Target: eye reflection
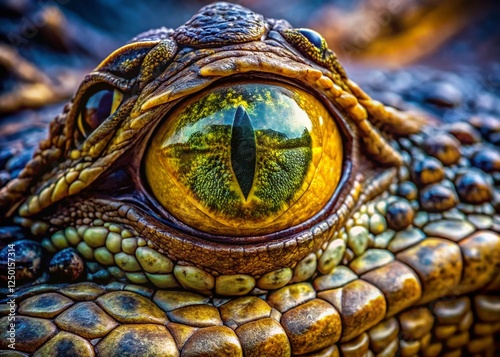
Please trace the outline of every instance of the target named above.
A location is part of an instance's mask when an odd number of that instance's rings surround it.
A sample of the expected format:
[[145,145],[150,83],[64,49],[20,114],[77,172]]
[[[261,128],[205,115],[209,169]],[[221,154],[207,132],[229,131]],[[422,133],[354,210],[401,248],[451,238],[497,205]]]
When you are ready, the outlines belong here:
[[[199,229],[214,233],[238,235],[247,234],[249,230],[259,233],[277,230],[285,226],[307,218],[308,212],[301,213],[297,211],[312,205],[313,214],[321,208],[332,195],[340,174],[340,165],[334,170],[332,186],[318,198],[312,198],[309,203],[305,202],[287,214],[308,190],[317,175],[323,157],[335,157],[335,161],[342,157],[340,136],[332,119],[321,104],[310,95],[294,88],[268,84],[247,83],[220,87],[176,110],[160,128],[154,137],[146,157],[146,176],[153,193],[163,206],[179,219]],[[325,142],[325,136],[334,136],[335,148]],[[324,155],[323,149],[325,145],[335,150]]]
[[93,131],[107,118],[117,110],[123,99],[123,94],[117,90],[112,88],[110,89],[102,89],[97,91],[90,96],[82,107],[79,114],[77,124],[80,131],[85,138]]

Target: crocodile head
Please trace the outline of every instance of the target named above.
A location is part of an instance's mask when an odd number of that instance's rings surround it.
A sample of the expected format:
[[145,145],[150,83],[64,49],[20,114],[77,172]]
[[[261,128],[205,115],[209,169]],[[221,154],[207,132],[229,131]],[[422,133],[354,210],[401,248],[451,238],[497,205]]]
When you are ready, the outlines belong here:
[[[159,355],[254,355],[346,355],[416,353],[430,354],[463,349],[471,353],[492,350],[494,333],[498,330],[500,300],[493,294],[499,290],[500,244],[498,216],[498,190],[499,152],[472,126],[463,122],[442,128],[424,116],[396,110],[372,99],[350,79],[322,37],[312,30],[292,28],[286,21],[267,19],[235,4],[218,3],[202,8],[190,21],[175,30],[162,28],[143,33],[105,59],[83,82],[72,101],[52,123],[47,137],[23,170],[0,191],[0,209],[32,233],[53,256],[50,271],[62,281],[89,280],[75,285],[35,285],[27,289],[17,313],[20,328],[33,331],[35,338],[18,341],[19,349],[28,352],[52,353],[74,347],[104,356],[128,353]],[[486,334],[468,332],[481,324],[491,326]]]

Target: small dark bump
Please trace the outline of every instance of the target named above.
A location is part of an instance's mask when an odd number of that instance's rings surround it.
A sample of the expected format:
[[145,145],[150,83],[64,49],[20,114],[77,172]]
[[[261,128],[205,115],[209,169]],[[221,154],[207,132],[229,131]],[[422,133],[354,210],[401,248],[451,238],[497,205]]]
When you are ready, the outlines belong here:
[[403,110],[407,109],[407,104],[404,100],[399,94],[391,92],[383,91],[385,92],[377,93],[377,100],[378,100],[385,104],[400,110]]
[[495,110],[497,99],[494,95],[487,92],[481,92],[483,93],[478,93],[476,98],[474,99],[476,100],[471,100],[471,106],[477,110],[479,112],[490,112],[495,111]]
[[500,152],[490,147],[484,147],[477,151],[473,156],[471,160],[471,165],[482,170],[487,173],[491,173],[500,171]]
[[387,207],[386,219],[388,227],[396,231],[400,231],[408,227],[412,223],[415,213],[410,203],[407,200],[401,199],[394,202],[390,203]]
[[432,83],[425,88],[425,92],[422,93],[424,101],[426,102],[442,108],[451,108],[458,107],[463,101],[463,95],[461,91],[457,88],[449,83],[443,82],[439,82],[435,83]]
[[493,133],[500,132],[500,120],[492,116],[486,115],[479,115],[471,118],[470,122],[483,136],[487,137]]
[[420,148],[424,141],[427,137],[424,137],[421,133],[414,133],[416,134],[411,134],[409,137],[410,140]]
[[[454,180],[455,176],[456,176],[456,172],[450,168],[445,168],[445,175],[446,179],[450,180]],[[471,165],[466,165],[466,167],[469,167]]]
[[371,70],[373,71],[368,71],[368,73],[366,73],[365,82],[367,87],[377,90],[377,92],[382,91],[387,89],[387,83],[388,79],[386,74],[382,71],[378,70]]
[[434,184],[424,188],[421,193],[420,200],[421,206],[425,211],[430,212],[442,212],[450,209],[456,206],[458,202],[458,198],[455,192],[450,188],[443,185],[438,184]]
[[457,165],[460,167],[465,168],[470,167],[470,162],[467,157],[462,156],[458,162]]
[[79,280],[86,276],[85,267],[84,261],[78,254],[74,248],[67,248],[56,253],[51,260],[49,265],[49,269],[51,276],[55,281],[60,282],[74,282]]
[[480,142],[481,138],[480,133],[473,127],[469,123],[463,122],[456,122],[447,126],[445,129],[457,139],[461,144],[466,145],[471,145]]
[[398,187],[396,193],[399,196],[411,201],[416,199],[418,194],[417,188],[413,182],[407,181],[398,185]]
[[437,158],[445,165],[450,165],[455,164],[459,160],[461,156],[460,151],[460,144],[457,139],[449,135],[445,134],[439,135],[432,135],[427,137],[423,145],[425,152],[432,156]]
[[390,82],[390,88],[392,92],[399,93],[403,93],[407,90],[413,87],[415,81],[415,77],[411,72],[407,71],[398,71],[397,73],[395,72],[387,73],[389,78],[385,83],[385,88],[387,88],[387,82],[391,81]]
[[404,138],[399,139],[399,142],[403,148],[407,150],[411,150],[414,146],[414,145],[408,138],[402,137]]
[[432,157],[425,157],[424,159],[416,162],[415,163],[412,168],[412,176],[414,181],[417,185],[421,187],[429,184],[436,183],[442,180],[445,176],[443,164],[438,160]]
[[98,284],[106,284],[110,282],[111,282],[111,276],[107,270],[106,269],[102,269],[97,272],[98,273],[92,274],[92,281],[96,282]]
[[463,175],[459,176],[455,183],[457,192],[462,201],[472,204],[481,204],[487,202],[491,200],[493,196],[493,189],[485,177],[480,172],[471,170]]
[[88,272],[93,273],[95,273],[104,268],[102,267],[104,266],[96,262],[88,261],[87,260],[86,265]]

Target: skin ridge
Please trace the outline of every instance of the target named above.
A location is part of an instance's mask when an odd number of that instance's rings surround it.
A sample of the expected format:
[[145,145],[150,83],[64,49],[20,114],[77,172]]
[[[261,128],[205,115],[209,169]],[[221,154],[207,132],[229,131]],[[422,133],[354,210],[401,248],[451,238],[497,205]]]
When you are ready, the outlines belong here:
[[[440,127],[418,115],[389,108],[369,96],[341,72],[332,52],[317,58],[326,48],[317,48],[286,23],[265,19],[235,4],[219,3],[203,8],[189,23],[158,41],[154,31],[137,41],[115,52],[88,77],[73,100],[51,124],[50,134],[19,174],[0,190],[0,209],[7,225],[23,226],[31,240],[18,243],[19,256],[38,257],[43,253],[30,242],[37,241],[53,255],[48,275],[28,269],[18,277],[33,281],[17,292],[17,330],[32,330],[35,338],[19,334],[16,347],[28,354],[81,351],[81,355],[119,355],[123,353],[161,355],[197,355],[209,349],[213,355],[343,355],[410,354],[437,355],[447,353],[493,355],[500,328],[498,292],[500,288],[499,149],[482,133],[487,131],[489,122],[455,123]],[[346,182],[337,188],[337,198],[308,225],[298,225],[283,237],[256,244],[226,244],[194,237],[180,221],[164,226],[142,209],[152,202],[138,182],[142,153],[158,121],[185,97],[233,76],[236,71],[241,76],[254,73],[300,84],[319,97],[352,136],[349,157],[353,165]],[[76,131],[76,117],[87,87],[100,80],[124,90],[129,101],[85,139]],[[119,168],[125,173],[116,182],[130,188],[122,201],[103,198],[92,190],[101,177]],[[203,42],[189,36],[212,26],[221,26],[222,36]],[[221,25],[236,15],[242,33],[236,38]],[[128,169],[121,168],[119,157],[134,151],[134,143],[141,146]],[[76,177],[65,190],[57,191],[55,183]],[[6,332],[9,310],[2,310],[1,329]],[[136,79],[120,79],[119,73],[137,73]],[[142,53],[133,65],[121,59]],[[265,33],[272,37],[271,43],[257,42]],[[7,339],[2,336],[0,349],[8,350]],[[137,343],[146,339],[151,342],[146,348]],[[152,77],[155,66],[165,71]],[[124,204],[128,200],[140,202],[137,206]],[[177,66],[173,74],[168,71],[169,65]],[[276,62],[279,54],[289,55]],[[240,56],[230,56],[238,48]],[[59,281],[80,283],[54,284]]]

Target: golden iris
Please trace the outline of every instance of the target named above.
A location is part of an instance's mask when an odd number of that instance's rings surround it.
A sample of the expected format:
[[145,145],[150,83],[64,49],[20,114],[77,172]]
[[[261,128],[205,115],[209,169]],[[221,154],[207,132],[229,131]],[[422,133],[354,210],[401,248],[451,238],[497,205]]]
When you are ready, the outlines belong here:
[[320,211],[332,196],[340,179],[343,155],[341,137],[334,120],[320,101],[310,94],[293,86],[267,82],[223,85],[192,98],[172,112],[157,129],[145,158],[145,171],[148,184],[158,201],[176,218],[194,228],[211,234],[238,236],[254,236],[278,231],[303,222]]

